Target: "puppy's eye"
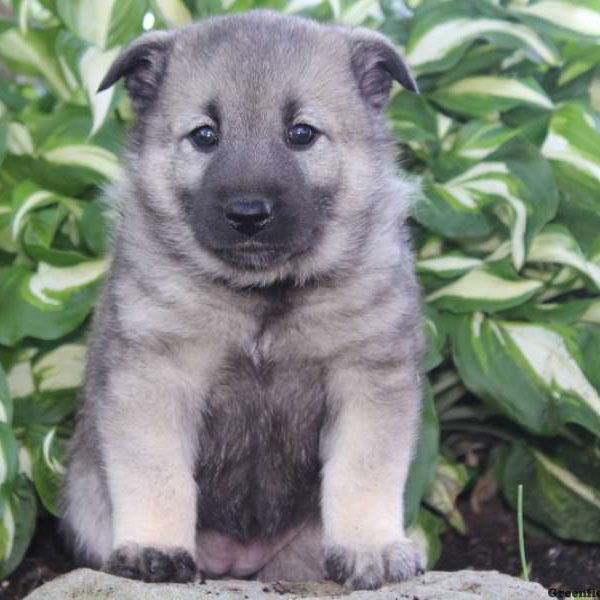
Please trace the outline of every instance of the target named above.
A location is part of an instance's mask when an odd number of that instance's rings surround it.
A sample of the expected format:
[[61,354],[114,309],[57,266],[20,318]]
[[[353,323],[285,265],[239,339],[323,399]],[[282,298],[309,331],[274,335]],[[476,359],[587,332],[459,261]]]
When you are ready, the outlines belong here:
[[205,125],[193,130],[188,136],[196,148],[201,149],[207,149],[217,144],[219,140],[217,133],[211,126]]
[[317,134],[317,130],[308,124],[301,123],[295,125],[288,130],[287,138],[289,143],[293,145],[308,145],[314,140]]

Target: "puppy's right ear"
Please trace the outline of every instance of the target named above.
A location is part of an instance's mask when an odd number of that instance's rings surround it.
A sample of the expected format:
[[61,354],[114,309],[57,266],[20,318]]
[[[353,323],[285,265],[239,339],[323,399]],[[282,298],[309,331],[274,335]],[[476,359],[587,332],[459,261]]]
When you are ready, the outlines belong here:
[[159,87],[166,68],[174,37],[174,33],[163,31],[155,31],[141,36],[135,40],[125,49],[121,53],[111,66],[98,88],[98,93],[110,87],[120,79],[125,77],[125,86],[130,96],[135,111],[139,113],[148,108],[157,97]]

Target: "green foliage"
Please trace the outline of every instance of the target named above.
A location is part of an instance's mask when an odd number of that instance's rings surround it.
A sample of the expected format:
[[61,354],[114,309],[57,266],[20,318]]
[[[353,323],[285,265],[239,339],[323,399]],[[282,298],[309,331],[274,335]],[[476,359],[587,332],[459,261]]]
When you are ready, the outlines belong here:
[[396,89],[388,110],[404,167],[421,183],[423,194],[413,207],[417,263],[428,306],[426,327],[431,349],[425,365],[429,376],[420,438],[406,499],[406,519],[410,532],[428,548],[430,566],[440,553],[439,533],[447,526],[466,530],[455,500],[465,488],[477,493],[479,482],[493,478],[514,507],[519,483],[524,485],[524,517],[532,524],[562,538],[600,542],[600,66],[600,2],[596,0],[380,0],[268,0],[13,0],[9,7],[5,1],[0,22],[0,60],[7,69],[0,83],[0,484],[0,578],[20,563],[42,511],[57,512],[57,487],[64,470],[65,444],[72,428],[75,395],[81,382],[89,317],[106,269],[104,223],[108,217],[100,199],[100,188],[119,175],[118,149],[132,113],[121,86],[96,94],[95,89],[120,48],[147,27],[169,27],[211,14],[264,6],[317,18],[377,28],[389,35],[405,54],[423,91],[419,97]]

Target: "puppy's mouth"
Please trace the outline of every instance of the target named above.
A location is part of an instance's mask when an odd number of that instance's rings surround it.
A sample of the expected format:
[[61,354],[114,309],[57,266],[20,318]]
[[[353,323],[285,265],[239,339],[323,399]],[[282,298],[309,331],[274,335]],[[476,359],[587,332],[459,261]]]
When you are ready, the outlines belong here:
[[283,263],[291,256],[291,252],[285,247],[268,243],[255,241],[246,241],[230,247],[218,249],[217,252],[221,259],[238,267],[251,270],[262,270]]
[[266,242],[254,240],[249,240],[236,244],[233,249],[240,252],[256,253],[274,251],[279,251],[283,250],[283,246]]

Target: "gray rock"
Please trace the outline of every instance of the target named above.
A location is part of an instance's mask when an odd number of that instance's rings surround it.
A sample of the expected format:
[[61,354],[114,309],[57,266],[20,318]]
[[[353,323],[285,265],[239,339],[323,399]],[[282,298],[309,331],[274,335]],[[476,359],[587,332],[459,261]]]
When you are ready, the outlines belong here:
[[87,569],[79,569],[51,581],[28,595],[26,600],[196,600],[200,599],[217,600],[338,600],[342,597],[351,600],[377,599],[382,600],[510,600],[526,600],[547,599],[547,593],[541,585],[527,582],[495,571],[472,571],[466,570],[454,572],[433,571],[410,581],[387,586],[375,592],[360,591],[349,593],[339,586],[330,582],[289,583],[281,582],[268,584],[259,582],[236,580],[207,581],[203,584],[149,584],[120,578]]

